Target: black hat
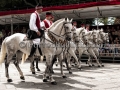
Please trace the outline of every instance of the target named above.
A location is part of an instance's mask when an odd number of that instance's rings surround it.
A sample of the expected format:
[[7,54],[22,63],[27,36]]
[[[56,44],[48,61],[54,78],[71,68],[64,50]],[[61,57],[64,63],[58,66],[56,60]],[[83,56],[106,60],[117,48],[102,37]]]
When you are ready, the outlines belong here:
[[51,12],[46,12],[46,17],[49,16],[53,16]]
[[35,8],[36,10],[44,8],[41,6],[43,5],[39,3]]
[[46,15],[52,15],[52,13],[50,12],[46,12]]

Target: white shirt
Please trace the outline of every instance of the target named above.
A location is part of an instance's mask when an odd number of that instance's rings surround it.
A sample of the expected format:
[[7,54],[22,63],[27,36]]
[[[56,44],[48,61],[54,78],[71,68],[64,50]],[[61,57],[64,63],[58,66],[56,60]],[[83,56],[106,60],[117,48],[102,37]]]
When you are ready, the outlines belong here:
[[[31,31],[32,30],[37,32],[38,30],[37,26],[36,25],[36,19],[38,14],[39,20],[40,18],[39,15],[36,11],[35,12],[31,14],[30,19],[29,26]],[[39,44],[40,42],[40,38],[35,38],[37,39],[33,39],[33,43],[35,44]],[[41,20],[40,20],[40,24],[41,24]],[[37,13],[37,15],[35,14]],[[40,26],[41,26],[42,25],[40,25]]]
[[[29,24],[30,30],[36,31],[37,33],[38,29],[36,25],[36,19],[38,14],[38,16],[41,24],[41,21],[39,15],[36,11],[35,12],[31,14]],[[37,15],[35,14],[37,13]],[[41,25],[40,24],[40,26],[41,26]]]

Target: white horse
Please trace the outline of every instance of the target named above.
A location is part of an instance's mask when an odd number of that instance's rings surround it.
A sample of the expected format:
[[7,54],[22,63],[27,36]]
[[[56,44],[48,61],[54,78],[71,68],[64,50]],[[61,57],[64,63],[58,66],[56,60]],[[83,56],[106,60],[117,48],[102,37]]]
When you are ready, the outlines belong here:
[[[5,61],[5,69],[7,80],[8,82],[12,82],[12,79],[10,79],[8,71],[9,64],[12,58],[16,53],[19,50],[24,53],[28,55],[30,54],[30,51],[31,45],[29,46],[27,45],[28,43],[29,42],[30,45],[30,41],[24,41],[23,41],[26,36],[25,34],[17,33],[15,34],[14,34],[8,37],[6,37],[2,43],[1,50],[0,61],[0,65],[4,60],[7,53],[7,59]],[[54,27],[54,23],[49,29],[49,32],[46,32],[45,35],[45,39],[41,41],[41,45],[42,44],[46,45],[44,44],[48,45],[53,44],[55,46],[54,40],[53,42],[48,34],[52,34],[59,42],[59,40],[64,41],[65,39],[70,40],[71,38],[71,33],[72,25],[70,20],[66,19],[61,19],[59,23],[57,23]],[[41,50],[42,48],[43,53],[46,57],[47,66],[46,67],[46,71],[48,67],[50,70],[51,60],[52,58],[55,53],[59,53],[61,52],[56,52],[56,48],[53,48],[53,45],[50,49],[48,46],[42,47],[42,45],[41,46]],[[19,66],[19,61],[15,61],[14,63],[19,72],[21,76],[20,77],[21,79],[25,79],[23,74]],[[51,82],[52,84],[56,84],[55,80],[53,79],[51,74],[50,73],[51,77]],[[31,58],[31,62],[33,62],[33,58]],[[62,61],[63,58],[60,56]]]
[[[104,64],[103,66],[101,62],[100,64],[98,57],[99,59],[99,43],[102,42],[100,43],[104,42],[108,42],[108,34],[103,32],[103,30],[92,30],[94,31],[89,31],[88,34],[85,34],[88,36],[87,41],[87,45],[90,45],[88,47],[88,51],[90,55],[94,57],[99,67],[104,66]],[[92,37],[93,35],[93,39]],[[90,36],[90,34],[91,34],[91,35]],[[89,63],[90,63],[90,62],[89,61]]]
[[108,33],[104,33],[102,29],[100,30],[96,30],[97,34],[96,32],[97,36],[97,44],[96,45],[98,46],[93,49],[94,51],[94,52],[98,58],[101,64],[101,66],[105,66],[102,64],[102,61],[100,59],[99,51],[101,44],[105,43],[109,43],[109,38]]

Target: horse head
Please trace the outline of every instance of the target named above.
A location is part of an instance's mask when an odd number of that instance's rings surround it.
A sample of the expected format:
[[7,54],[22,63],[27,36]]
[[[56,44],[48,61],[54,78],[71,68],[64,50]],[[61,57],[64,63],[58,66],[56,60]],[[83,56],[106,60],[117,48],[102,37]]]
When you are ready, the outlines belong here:
[[103,32],[103,29],[99,30],[99,33],[101,37],[103,43],[109,43],[109,37],[108,33]]
[[78,43],[80,40],[78,33],[77,33],[75,28],[72,29],[72,33],[73,41],[76,43]]
[[65,39],[69,41],[71,40],[72,36],[71,32],[72,28],[72,18],[70,21],[67,17],[67,20],[65,17],[65,20],[63,22],[63,31],[62,29],[61,34],[64,34],[61,36],[65,36]]

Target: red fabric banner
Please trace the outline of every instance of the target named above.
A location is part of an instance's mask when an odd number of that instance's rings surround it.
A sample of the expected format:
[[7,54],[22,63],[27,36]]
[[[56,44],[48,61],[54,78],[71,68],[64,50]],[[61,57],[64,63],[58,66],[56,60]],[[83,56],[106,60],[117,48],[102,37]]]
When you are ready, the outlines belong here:
[[[45,11],[58,10],[66,10],[73,9],[84,8],[98,6],[112,5],[120,5],[120,0],[106,0],[108,1],[100,2],[93,2],[78,4],[67,5],[59,6],[45,7],[43,9],[43,13]],[[8,11],[2,11],[0,12],[0,16],[8,15],[15,14],[24,14],[31,13],[35,11],[35,9],[31,8],[33,9],[16,10]]]

